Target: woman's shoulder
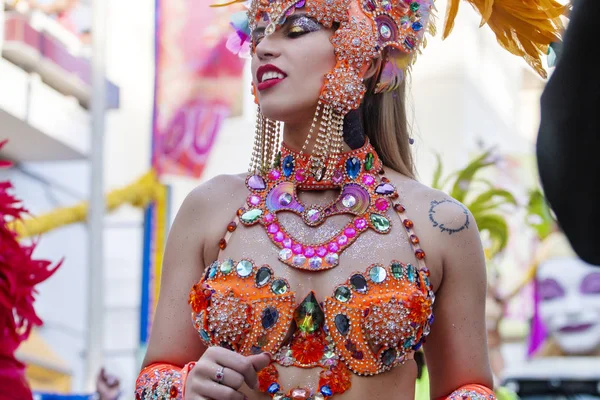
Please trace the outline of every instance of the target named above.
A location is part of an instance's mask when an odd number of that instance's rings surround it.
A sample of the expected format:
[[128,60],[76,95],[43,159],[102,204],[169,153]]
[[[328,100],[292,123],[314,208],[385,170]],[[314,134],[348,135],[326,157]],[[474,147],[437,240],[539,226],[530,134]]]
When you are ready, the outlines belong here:
[[244,205],[246,196],[245,178],[246,174],[226,175],[224,174],[213,177],[194,188],[185,198],[178,212],[177,219],[182,220],[186,224],[195,226],[199,229],[206,233],[224,223],[225,227],[233,218],[237,210]]
[[[400,201],[410,214],[412,209],[429,219],[434,228],[450,234],[456,233],[462,229],[467,229],[474,223],[473,218],[469,210],[459,201],[453,198],[448,194],[442,191],[430,187],[416,180],[403,175],[395,171],[391,171],[385,174],[396,187],[400,196]],[[463,222],[463,225],[457,225],[458,222]]]
[[411,219],[414,223],[414,231],[418,236],[430,262],[441,265],[458,249],[470,251],[478,250],[481,245],[479,234],[473,215],[463,204],[446,193],[428,186],[394,171],[386,171],[386,175],[397,188],[399,195],[398,201],[405,207],[405,217]]
[[191,205],[206,207],[211,206],[223,207],[227,203],[235,202],[243,204],[245,197],[246,188],[245,183],[246,173],[238,174],[223,174],[215,176],[195,187],[188,195],[184,203]]

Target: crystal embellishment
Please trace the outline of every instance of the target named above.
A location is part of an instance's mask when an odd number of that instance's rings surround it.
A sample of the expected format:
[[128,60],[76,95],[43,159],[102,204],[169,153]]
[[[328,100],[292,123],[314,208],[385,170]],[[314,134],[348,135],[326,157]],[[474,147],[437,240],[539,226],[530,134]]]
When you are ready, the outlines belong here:
[[283,172],[285,177],[290,177],[292,174],[294,170],[294,160],[293,156],[289,155],[288,155],[284,158],[282,166]]
[[272,272],[271,274],[271,270],[268,267],[264,266],[257,271],[255,280],[256,284],[257,287],[261,287],[267,284],[271,278]]
[[351,292],[349,288],[345,286],[339,286],[335,291],[334,296],[338,301],[343,302],[347,302],[350,300],[351,296]]
[[381,283],[385,280],[387,276],[387,272],[385,268],[381,266],[373,266],[369,271],[369,277],[372,282],[377,283]]
[[354,274],[350,279],[350,283],[353,289],[358,292],[361,293],[366,293],[368,289],[367,282],[364,276],[360,274]]
[[259,175],[254,175],[248,179],[248,186],[252,189],[256,191],[261,191],[265,189],[266,185],[264,179]]
[[294,319],[299,330],[306,333],[312,333],[319,329],[323,325],[324,319],[324,314],[315,297],[313,292],[310,292],[298,307],[294,310]]
[[338,331],[341,335],[345,336],[348,334],[350,326],[350,321],[348,317],[346,315],[342,314],[337,314],[334,320],[335,325]]
[[360,172],[361,166],[360,160],[358,158],[354,157],[353,158],[349,158],[346,162],[346,172],[348,176],[351,179],[356,179],[358,176]]
[[251,224],[257,221],[262,215],[263,211],[260,209],[251,209],[242,214],[240,218],[242,222],[247,224]]
[[278,319],[279,314],[276,308],[272,307],[266,307],[263,311],[261,319],[261,323],[263,328],[266,329],[273,327],[276,323]]
[[271,289],[274,294],[280,295],[284,294],[288,291],[288,287],[287,283],[283,280],[282,279],[278,279],[274,281],[273,281],[271,285]]
[[252,272],[253,266],[251,262],[247,260],[241,260],[237,265],[236,270],[237,274],[241,277],[248,277]]
[[370,217],[371,221],[372,224],[376,231],[381,232],[379,233],[384,233],[388,232],[390,228],[390,224],[389,220],[385,217],[381,215],[372,213]]
[[221,264],[220,269],[221,273],[225,275],[227,275],[232,271],[233,267],[233,260],[231,259],[227,259]]

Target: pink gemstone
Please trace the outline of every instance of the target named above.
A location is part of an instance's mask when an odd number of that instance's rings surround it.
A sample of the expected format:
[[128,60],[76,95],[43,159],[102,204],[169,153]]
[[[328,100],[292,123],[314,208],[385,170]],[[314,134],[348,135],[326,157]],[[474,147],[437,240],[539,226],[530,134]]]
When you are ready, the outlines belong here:
[[303,246],[301,244],[297,243],[296,243],[292,245],[292,250],[294,254],[302,254],[303,252]]
[[304,250],[304,255],[307,257],[313,257],[315,254],[315,249],[311,247],[306,247]]
[[259,204],[260,204],[261,199],[259,196],[255,195],[251,195],[250,197],[249,195],[248,201],[251,205],[256,206]]
[[335,184],[340,184],[343,180],[344,176],[342,172],[339,170],[335,170],[332,176],[332,182]]
[[383,198],[379,198],[376,202],[376,208],[380,211],[386,211],[389,207],[389,201]]
[[347,236],[343,235],[342,235],[337,239],[337,243],[341,246],[343,246],[347,244],[348,243],[348,239]]
[[327,253],[327,249],[325,247],[321,246],[316,249],[317,256],[324,257]]
[[273,223],[268,226],[268,232],[272,234],[274,234],[278,232],[279,231],[279,227],[278,224]]
[[354,224],[357,229],[362,230],[366,228],[367,224],[366,220],[364,218],[360,218],[356,220]]
[[278,231],[274,236],[274,240],[279,243],[280,242],[282,242],[285,236],[283,233],[284,232]]
[[279,179],[281,174],[279,170],[273,169],[275,170],[271,170],[268,175],[269,179],[274,181],[275,180]]
[[292,241],[291,239],[286,237],[287,238],[284,238],[282,242],[284,247],[287,248],[291,248],[292,246]]
[[269,213],[264,216],[264,220],[266,223],[270,223],[274,221],[274,215]]
[[347,228],[344,230],[344,234],[349,238],[353,238],[356,234],[356,230],[353,228]]
[[335,242],[331,242],[328,246],[328,250],[331,252],[337,252],[339,249],[339,247],[337,243]]
[[362,179],[364,185],[370,186],[374,184],[375,182],[374,176],[366,174],[368,175],[364,175]]
[[301,182],[303,182],[304,181],[306,177],[305,176],[305,171],[304,169],[300,169],[298,170],[297,170],[295,175],[296,181]]

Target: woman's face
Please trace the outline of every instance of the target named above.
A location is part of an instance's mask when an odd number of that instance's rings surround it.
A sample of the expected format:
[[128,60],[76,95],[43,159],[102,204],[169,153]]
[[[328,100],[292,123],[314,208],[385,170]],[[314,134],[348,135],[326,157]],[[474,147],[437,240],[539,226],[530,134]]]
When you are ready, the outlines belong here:
[[549,336],[554,337],[561,349],[568,354],[587,354],[600,350],[600,268],[592,266],[579,259],[571,258],[560,258],[546,261],[541,264],[538,271],[538,276],[540,303],[540,315],[548,331]]
[[269,36],[264,36],[266,22],[259,23],[252,35],[255,51],[252,58],[252,68],[253,82],[257,89],[257,94],[262,113],[268,118],[289,123],[295,123],[312,119],[324,81],[324,76],[334,68],[336,62],[333,45],[329,42],[334,30],[323,27],[314,19],[305,15],[304,11],[299,9],[293,15],[289,16],[284,24]]

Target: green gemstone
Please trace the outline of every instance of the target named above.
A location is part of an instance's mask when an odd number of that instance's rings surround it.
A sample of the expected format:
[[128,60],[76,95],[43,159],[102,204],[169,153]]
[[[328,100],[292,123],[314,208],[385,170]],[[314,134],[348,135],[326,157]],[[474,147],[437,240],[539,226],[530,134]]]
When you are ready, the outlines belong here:
[[334,296],[338,301],[343,302],[347,302],[350,300],[351,296],[351,291],[348,287],[344,286],[339,286],[335,291]]
[[391,267],[391,271],[393,276],[398,279],[401,279],[403,274],[403,269],[401,264],[399,263],[392,263]]
[[262,210],[258,209],[251,209],[243,214],[240,218],[242,222],[247,224],[251,224],[257,221],[261,216],[263,212]]
[[221,264],[220,268],[220,272],[225,275],[227,275],[232,271],[233,267],[233,260],[231,259],[227,259]]
[[413,2],[410,7],[412,9],[410,10],[414,12],[418,11],[420,7],[419,3],[415,2]]
[[390,228],[390,224],[389,220],[385,217],[381,215],[377,214],[371,214],[370,218],[373,225],[375,229],[376,230],[381,233],[386,233]]
[[294,311],[294,319],[299,330],[306,333],[312,333],[319,329],[324,324],[324,314],[312,291]]
[[284,294],[288,291],[288,287],[286,282],[285,281],[281,279],[276,279],[278,280],[273,281],[271,285],[271,289],[274,294],[280,295]]
[[374,163],[374,157],[373,153],[368,153],[366,156],[365,161],[365,165],[364,163],[365,169],[366,171],[370,171],[373,167]]

